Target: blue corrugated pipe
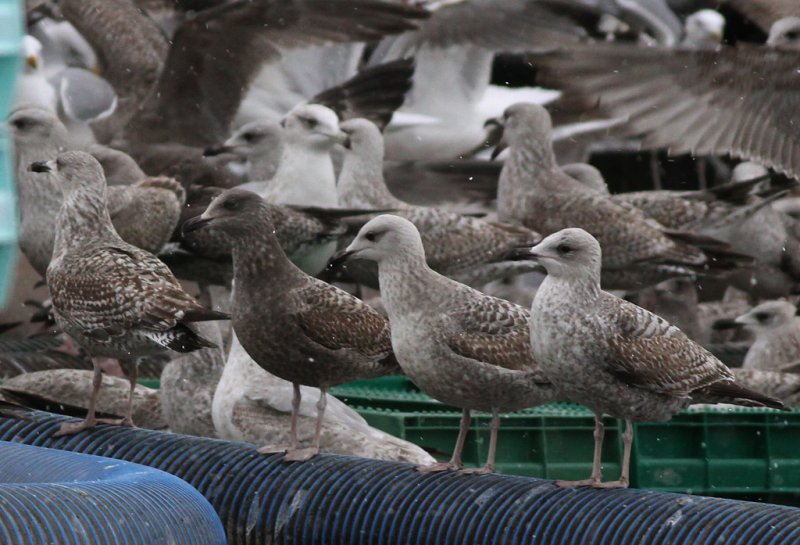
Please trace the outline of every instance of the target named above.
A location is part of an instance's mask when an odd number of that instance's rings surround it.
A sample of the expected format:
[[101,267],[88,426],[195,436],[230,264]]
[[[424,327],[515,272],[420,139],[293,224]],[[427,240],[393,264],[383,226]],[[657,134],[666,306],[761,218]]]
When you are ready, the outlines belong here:
[[213,508],[195,489],[174,476],[147,467],[102,457],[0,441],[0,544],[12,545],[225,545],[225,533]]
[[640,490],[558,489],[551,481],[496,475],[481,476],[446,473],[422,475],[405,464],[325,454],[304,463],[284,463],[281,455],[259,456],[252,445],[133,429],[103,427],[71,437],[52,438],[65,418],[32,411],[27,420],[11,417],[0,417],[0,438],[117,458],[154,467],[181,477],[205,495],[222,520],[230,545],[292,544],[361,545],[602,545],[711,545],[800,545],[800,509],[772,505]]

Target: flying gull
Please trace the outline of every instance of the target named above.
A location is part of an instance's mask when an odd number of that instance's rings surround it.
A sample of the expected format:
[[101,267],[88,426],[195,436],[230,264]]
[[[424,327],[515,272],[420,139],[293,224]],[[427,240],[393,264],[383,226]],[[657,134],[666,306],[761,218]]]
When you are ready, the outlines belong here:
[[429,4],[433,11],[430,19],[419,23],[419,29],[384,39],[376,48],[370,59],[371,64],[414,56],[416,67],[413,86],[405,103],[399,112],[405,115],[405,121],[389,125],[386,132],[387,158],[391,160],[450,160],[473,151],[486,137],[483,125],[486,119],[498,115],[507,104],[521,100],[521,91],[528,100],[532,96],[529,90],[497,88],[490,87],[492,61],[495,53],[528,51],[577,42],[585,33],[579,25],[547,3],[538,1],[520,2],[513,0],[471,0],[458,2],[433,2]]
[[[440,273],[477,287],[495,279],[531,270],[530,263],[507,259],[516,248],[534,244],[542,238],[537,233],[520,226],[487,221],[462,215],[439,208],[410,205],[394,197],[385,186],[383,175],[383,138],[377,127],[366,119],[353,119],[340,124],[340,128],[347,136],[342,167],[337,184],[340,205],[347,208],[387,210],[412,222],[418,229],[422,238],[428,265]],[[358,278],[363,283],[377,288],[377,278]]]
[[[281,50],[338,42],[378,40],[385,35],[415,28],[413,21],[428,16],[426,11],[413,7],[370,0],[294,0],[286,2],[228,2],[198,11],[183,20],[168,39],[156,23],[129,0],[64,0],[59,6],[65,18],[79,30],[96,51],[103,74],[118,94],[118,106],[113,115],[92,125],[99,143],[114,141],[122,143],[147,173],[171,174],[185,162],[195,168],[204,148],[227,139],[237,109],[258,70],[266,63],[279,61]],[[211,169],[206,175],[212,178],[225,176]]]
[[301,400],[301,385],[317,387],[324,395],[331,386],[360,378],[369,378],[397,372],[397,366],[392,353],[388,322],[380,314],[358,299],[337,288],[305,274],[286,257],[274,232],[267,204],[257,194],[232,188],[217,197],[202,215],[184,223],[184,232],[190,232],[209,226],[228,235],[233,250],[234,282],[232,322],[239,341],[255,362],[269,372],[293,383],[294,391],[290,445],[286,447],[269,445],[262,448],[261,453],[288,450],[286,460],[306,460],[318,453],[327,397],[322,394],[317,405],[317,420],[311,448],[298,449],[296,424]]
[[791,120],[798,118],[798,92],[797,52],[800,47],[800,18],[788,18],[775,21],[766,46],[742,43],[734,47],[723,46],[716,50],[644,48],[623,44],[596,44],[574,47],[557,52],[531,55],[530,60],[538,67],[540,84],[564,90],[566,94],[552,108],[582,111],[628,119],[619,134],[635,136],[644,135],[641,145],[644,149],[668,148],[671,153],[691,153],[698,156],[724,154],[757,161],[790,177],[800,178],[800,140]]
[[463,412],[457,442],[450,462],[420,467],[420,471],[437,471],[462,468],[461,453],[469,428],[472,409],[492,413],[490,446],[486,465],[475,472],[490,472],[494,469],[500,413],[520,410],[554,400],[557,392],[542,373],[529,348],[529,315],[524,308],[484,294],[437,273],[427,265],[424,247],[418,231],[411,222],[398,216],[381,215],[364,225],[353,242],[339,255],[339,259],[358,258],[378,262],[382,300],[390,321],[392,346],[402,369],[420,389],[442,402],[461,408]]
[[[186,324],[191,322],[226,319],[227,315],[206,309],[183,290],[167,267],[152,255],[123,241],[113,228],[106,204],[106,186],[100,165],[91,155],[83,152],[63,152],[56,161],[34,163],[31,167],[34,171],[55,173],[64,190],[64,201],[58,213],[53,258],[47,269],[46,279],[51,295],[57,324],[92,355],[117,358],[127,366],[131,388],[127,415],[121,423],[132,426],[131,409],[139,357],[171,350],[185,352],[209,346],[209,342],[195,334]],[[96,363],[87,419],[77,424],[65,424],[59,433],[74,433],[95,425],[95,403],[101,383],[101,368]]]
[[[742,387],[736,383],[730,370],[710,353],[660,317],[602,290],[600,286],[602,255],[598,240],[581,228],[568,228],[552,234],[530,250],[529,256],[546,268],[548,274],[537,292],[532,305],[530,325],[533,356],[564,399],[586,405],[595,415],[595,450],[591,477],[584,481],[560,483],[567,486],[628,487],[634,421],[664,421],[693,402],[725,400],[734,404],[783,408],[779,401]],[[603,414],[625,419],[624,450],[621,475],[618,481],[602,483],[600,460],[603,438]]]
[[[581,226],[597,236],[607,248],[603,255],[604,286],[610,289],[638,289],[677,276],[686,276],[698,271],[735,266],[736,257],[720,243],[686,233],[669,232],[634,208],[615,203],[606,195],[588,190],[581,183],[565,174],[558,165],[552,147],[552,126],[549,114],[542,106],[523,103],[510,106],[504,114],[504,140],[510,148],[510,154],[503,167],[498,185],[498,218],[502,221],[519,224],[547,235],[566,227]],[[717,262],[713,257],[725,258]]]

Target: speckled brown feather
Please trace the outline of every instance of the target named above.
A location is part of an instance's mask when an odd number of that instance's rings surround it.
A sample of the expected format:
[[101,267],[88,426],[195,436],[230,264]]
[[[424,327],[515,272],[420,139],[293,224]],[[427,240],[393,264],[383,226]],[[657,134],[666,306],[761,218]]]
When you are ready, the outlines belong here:
[[388,356],[391,352],[391,341],[388,321],[379,313],[360,300],[340,290],[324,284],[315,282],[295,291],[293,295],[297,302],[298,310],[292,315],[310,339],[332,350],[354,350],[369,356]]
[[67,254],[58,266],[48,270],[48,283],[50,287],[54,305],[62,316],[73,325],[88,331],[102,330],[121,333],[128,329],[143,328],[155,331],[166,331],[183,321],[187,313],[191,313],[196,319],[208,311],[182,289],[166,265],[150,254],[132,246],[123,244],[117,245],[101,244],[84,247],[80,254]]
[[635,305],[621,300],[604,298],[601,302],[617,322],[617,332],[608,341],[616,357],[608,362],[610,372],[631,385],[638,386],[655,392],[677,395],[686,394],[719,381],[733,381],[733,375],[719,360],[706,350],[686,337],[681,331],[661,318]]
[[[539,369],[530,354],[529,313],[523,308],[508,302],[488,296],[474,298],[469,305],[448,313],[445,317],[445,323],[450,322],[458,329],[447,338],[447,344],[453,351],[462,356],[512,370],[534,372]],[[548,383],[547,379],[542,375],[542,383]]]

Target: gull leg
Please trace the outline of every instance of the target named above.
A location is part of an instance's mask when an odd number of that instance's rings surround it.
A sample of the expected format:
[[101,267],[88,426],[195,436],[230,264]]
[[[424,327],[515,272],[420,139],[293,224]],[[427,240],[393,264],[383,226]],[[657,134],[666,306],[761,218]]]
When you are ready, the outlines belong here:
[[427,473],[451,470],[457,470],[463,468],[463,463],[461,457],[466,438],[469,431],[471,420],[471,414],[470,410],[465,408],[462,411],[459,433],[453,453],[450,462],[442,462],[421,466],[417,466],[416,470],[421,473]]
[[82,422],[76,423],[66,423],[62,424],[59,431],[54,434],[55,437],[75,434],[83,430],[91,428],[97,424],[97,420],[95,415],[96,409],[96,404],[99,391],[102,384],[102,370],[98,362],[93,362],[93,369],[92,390],[90,396],[88,409],[86,417]]
[[298,417],[301,400],[301,392],[299,384],[293,383],[293,391],[292,408],[290,424],[290,441],[289,445],[265,445],[256,451],[261,454],[270,454],[295,450],[298,444]]
[[660,169],[660,166],[658,158],[658,151],[650,151],[649,158],[651,177],[653,184],[655,190],[661,190],[662,188]]
[[631,420],[626,420],[626,429],[623,438],[624,448],[622,465],[620,479],[617,481],[611,481],[603,483],[599,482],[593,486],[596,488],[627,488],[629,485],[629,470],[632,446],[633,438],[633,426]]
[[133,403],[134,393],[138,377],[138,360],[135,360],[128,374],[130,386],[128,404],[126,414],[121,423],[124,426],[135,427],[132,417],[133,409]]
[[705,157],[701,156],[696,158],[696,166],[698,179],[698,183],[699,189],[704,190],[708,188],[708,183],[706,174],[707,162]]
[[595,486],[601,483],[602,479],[602,463],[601,459],[602,455],[602,448],[604,437],[604,426],[601,413],[595,413],[595,422],[594,437],[595,443],[594,448],[592,472],[589,479],[570,481],[556,480],[556,486],[567,488],[581,486]]
[[490,431],[490,439],[489,450],[486,464],[480,468],[470,468],[460,470],[464,473],[477,474],[484,474],[493,473],[495,468],[496,449],[500,425],[500,416],[499,412],[496,408],[492,408],[492,417]]
[[320,388],[320,397],[317,403],[317,418],[312,446],[308,448],[300,449],[296,449],[296,437],[295,440],[295,448],[290,449],[284,458],[284,461],[305,461],[310,459],[320,453],[320,445],[322,428],[327,401],[327,388]]

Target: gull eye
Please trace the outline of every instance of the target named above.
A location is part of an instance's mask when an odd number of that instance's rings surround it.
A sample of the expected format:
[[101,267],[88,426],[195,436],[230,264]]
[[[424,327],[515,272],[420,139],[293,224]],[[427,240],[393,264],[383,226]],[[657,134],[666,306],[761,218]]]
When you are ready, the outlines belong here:
[[318,124],[318,122],[316,119],[310,118],[301,117],[302,122],[309,128],[311,129],[315,128]]
[[556,248],[559,253],[563,255],[570,253],[572,249],[569,245],[565,243],[561,243]]
[[373,243],[377,238],[377,233],[373,232],[374,231],[370,231],[365,234],[366,241],[367,240]]
[[789,31],[784,34],[785,38],[786,38],[793,41],[798,39],[799,37],[800,39],[800,30],[793,30]]
[[759,321],[760,322],[765,322],[771,316],[767,313],[763,312],[759,312],[754,315],[755,319]]
[[24,118],[20,118],[13,121],[12,120],[12,125],[18,129],[23,130],[27,126],[27,122]]
[[237,200],[233,199],[228,199],[223,202],[223,207],[228,210],[237,210],[239,207],[239,203]]
[[248,143],[252,143],[258,140],[258,136],[256,133],[252,132],[247,132],[242,135],[243,139]]

